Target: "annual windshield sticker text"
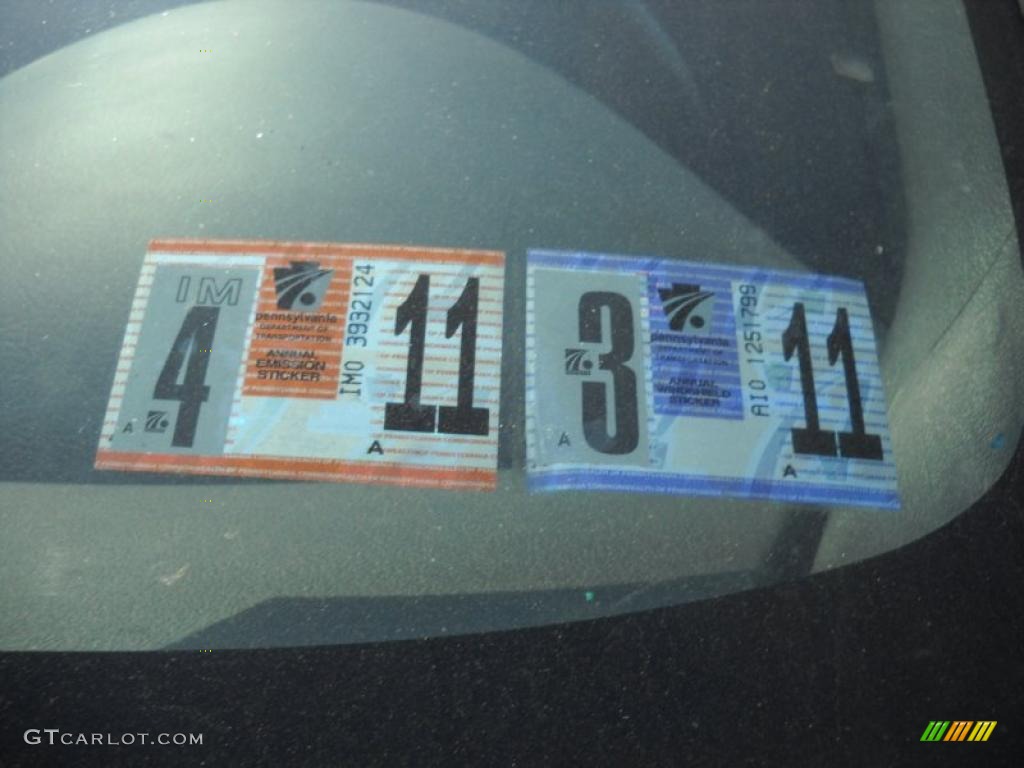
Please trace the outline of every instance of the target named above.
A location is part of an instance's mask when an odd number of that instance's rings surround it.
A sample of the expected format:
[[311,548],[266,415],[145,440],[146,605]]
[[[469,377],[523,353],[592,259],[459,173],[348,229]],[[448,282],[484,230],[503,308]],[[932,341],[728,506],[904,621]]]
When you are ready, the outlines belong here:
[[753,497],[822,504],[842,504],[898,509],[899,495],[873,329],[863,284],[846,278],[659,259],[534,250],[527,255],[527,447],[529,482],[532,490],[581,489]]
[[501,252],[313,243],[172,240],[150,242],[133,304],[97,453],[96,468],[290,479],[367,482],[437,488],[492,490],[496,483],[504,257]]

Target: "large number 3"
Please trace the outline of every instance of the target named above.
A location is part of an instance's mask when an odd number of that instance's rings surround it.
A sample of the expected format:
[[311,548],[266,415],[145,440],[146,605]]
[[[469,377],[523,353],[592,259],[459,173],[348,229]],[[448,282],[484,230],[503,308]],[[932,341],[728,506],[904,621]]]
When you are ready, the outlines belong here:
[[632,357],[634,350],[634,330],[632,306],[627,298],[621,294],[608,292],[589,292],[581,296],[579,303],[579,333],[581,343],[603,343],[602,310],[607,307],[610,317],[611,350],[598,356],[598,368],[611,373],[614,391],[615,435],[609,433],[606,384],[601,382],[583,382],[582,387],[582,407],[583,429],[586,441],[594,449],[605,454],[627,454],[635,450],[639,440],[638,409],[635,371],[625,365]]

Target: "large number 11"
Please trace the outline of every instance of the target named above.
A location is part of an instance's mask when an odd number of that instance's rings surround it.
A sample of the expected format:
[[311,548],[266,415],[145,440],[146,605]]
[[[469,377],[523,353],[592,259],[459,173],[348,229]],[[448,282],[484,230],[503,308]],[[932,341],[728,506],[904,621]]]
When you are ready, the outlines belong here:
[[404,402],[387,402],[385,410],[385,430],[420,432],[438,432],[452,434],[487,435],[489,428],[489,408],[473,407],[479,285],[479,278],[469,278],[460,297],[447,312],[446,338],[450,338],[462,327],[458,379],[457,406],[424,405],[420,403],[422,387],[430,275],[420,274],[411,292],[397,310],[395,335],[401,335],[411,324]]
[[807,428],[792,428],[793,449],[795,453],[828,456],[840,455],[847,458],[882,460],[883,453],[880,436],[866,432],[862,403],[847,312],[845,308],[838,308],[835,324],[827,340],[829,365],[834,365],[842,356],[852,432],[839,432],[838,452],[835,433],[820,428],[811,355],[803,303],[794,303],[791,320],[782,337],[784,358],[788,361],[797,351]]

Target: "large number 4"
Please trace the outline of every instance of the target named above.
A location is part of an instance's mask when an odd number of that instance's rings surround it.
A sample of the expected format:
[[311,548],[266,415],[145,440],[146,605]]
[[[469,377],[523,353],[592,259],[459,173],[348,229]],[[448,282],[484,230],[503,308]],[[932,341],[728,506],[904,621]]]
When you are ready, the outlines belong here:
[[446,338],[450,338],[462,327],[456,407],[420,404],[422,385],[430,275],[421,273],[406,300],[398,307],[394,335],[401,335],[411,324],[404,401],[399,403],[387,402],[385,409],[385,429],[398,431],[435,432],[484,436],[489,432],[489,408],[473,407],[479,285],[479,278],[469,278],[460,297],[447,313]]
[[[201,404],[209,398],[209,387],[204,383],[220,309],[216,307],[195,306],[188,311],[157,380],[153,395],[154,399],[176,401],[180,403],[171,446],[180,447],[189,447],[193,445]],[[182,383],[177,383],[183,365],[187,366]],[[186,364],[186,351],[189,355]]]
[[794,306],[790,322],[782,337],[784,358],[789,360],[795,350],[798,355],[805,414],[806,428],[792,428],[793,449],[795,453],[828,456],[840,455],[847,458],[882,460],[883,452],[880,435],[866,433],[861,396],[847,312],[845,308],[838,308],[835,324],[827,340],[829,365],[834,365],[842,356],[852,432],[838,432],[838,452],[835,433],[820,428],[811,355],[803,303],[797,302]]

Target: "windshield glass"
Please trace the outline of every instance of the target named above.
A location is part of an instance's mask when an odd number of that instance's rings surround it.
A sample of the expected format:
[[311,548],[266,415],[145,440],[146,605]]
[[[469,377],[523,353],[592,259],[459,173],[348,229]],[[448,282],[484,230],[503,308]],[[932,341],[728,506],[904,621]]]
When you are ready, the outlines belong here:
[[[851,563],[902,546],[950,521],[996,482],[1021,436],[1024,274],[1002,166],[967,21],[958,0],[887,2],[534,1],[230,2],[128,4],[133,21],[80,8],[51,38],[37,13],[0,12],[15,31],[0,84],[0,217],[3,428],[0,432],[0,648],[65,650],[294,645],[404,638],[574,620],[720,595]],[[793,497],[758,490],[756,471],[737,485],[622,486],[607,481],[639,444],[654,446],[661,426],[616,400],[658,378],[655,315],[674,332],[664,301],[686,306],[692,348],[709,349],[726,268],[740,321],[772,279],[793,288],[777,326],[749,327],[778,346],[775,373],[792,382],[794,422],[780,433],[818,455],[878,462],[878,493],[843,475],[857,493]],[[326,457],[336,440],[317,431],[321,373],[338,399],[368,365],[389,373],[379,416],[386,429],[442,436],[395,465],[307,481],[266,462],[318,444]],[[651,409],[694,406],[675,412],[694,455],[741,455],[745,439],[704,431],[707,401],[730,403],[727,385],[666,374],[668,406],[650,385]],[[224,428],[268,447],[252,476],[228,475],[201,429],[220,407]],[[281,354],[252,340],[274,323],[328,327],[336,304],[345,329]],[[826,369],[845,385],[834,403],[841,425],[814,430],[811,417]],[[757,378],[736,376],[738,422],[756,418]],[[237,407],[215,389],[244,366],[240,388],[261,402]],[[386,332],[389,358],[358,356],[364,334]],[[600,416],[562,431],[560,415],[575,411],[589,397]],[[416,448],[411,438],[399,448],[367,438],[358,461]],[[622,323],[651,328],[628,355],[617,346]],[[535,363],[549,353],[566,359],[553,379]],[[601,457],[557,457],[563,440]],[[291,399],[285,419],[272,401],[284,388]],[[120,408],[136,407],[140,443]],[[213,282],[189,281],[198,258]],[[341,400],[325,421],[351,419]],[[370,282],[399,274],[385,295]],[[439,347],[455,362],[430,368]],[[153,458],[176,449],[193,460]],[[282,244],[371,244],[352,248]]]

